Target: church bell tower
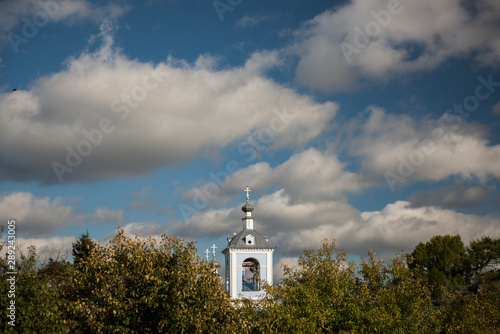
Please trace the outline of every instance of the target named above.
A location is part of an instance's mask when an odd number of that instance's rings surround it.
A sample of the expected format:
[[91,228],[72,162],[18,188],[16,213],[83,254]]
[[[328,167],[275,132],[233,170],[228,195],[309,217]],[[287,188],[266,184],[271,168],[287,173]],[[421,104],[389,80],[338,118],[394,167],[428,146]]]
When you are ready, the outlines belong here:
[[270,245],[267,237],[262,235],[254,229],[254,221],[252,215],[254,208],[249,200],[249,193],[251,190],[247,187],[245,190],[247,194],[246,198],[246,202],[241,209],[244,213],[242,220],[242,230],[238,233],[227,237],[228,245],[222,252],[225,257],[225,286],[231,298],[240,298],[244,297],[253,298],[259,298],[264,296],[265,292],[262,288],[262,282],[265,281],[271,284],[273,283],[273,253],[275,248]]

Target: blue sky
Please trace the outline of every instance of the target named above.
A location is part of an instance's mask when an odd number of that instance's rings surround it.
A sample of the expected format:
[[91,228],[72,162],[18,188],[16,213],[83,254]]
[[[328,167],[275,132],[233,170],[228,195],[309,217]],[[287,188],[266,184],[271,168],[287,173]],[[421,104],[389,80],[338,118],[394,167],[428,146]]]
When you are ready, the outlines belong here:
[[323,239],[336,239],[339,247],[360,256],[369,248],[384,256],[403,250],[411,251],[416,244],[438,234],[460,234],[465,242],[487,235],[500,238],[499,190],[500,166],[500,5],[494,0],[463,2],[455,0],[433,1],[228,1],[97,1],[15,0],[0,3],[0,214],[4,220],[16,218],[19,245],[35,244],[42,255],[68,254],[75,239],[87,230],[94,239],[105,242],[122,226],[126,233],[157,236],[166,233],[197,241],[200,254],[215,242],[220,252],[226,245],[226,236],[240,230],[245,187],[249,185],[255,209],[255,229],[268,236],[276,248],[276,265],[293,261],[305,247],[317,247]]

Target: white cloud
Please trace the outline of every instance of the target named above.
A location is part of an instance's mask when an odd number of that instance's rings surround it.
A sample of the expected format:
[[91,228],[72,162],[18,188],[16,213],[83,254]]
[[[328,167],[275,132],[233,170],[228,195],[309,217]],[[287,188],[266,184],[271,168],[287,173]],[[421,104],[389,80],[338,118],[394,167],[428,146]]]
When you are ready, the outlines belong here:
[[232,231],[241,228],[241,223],[237,222],[242,220],[239,214],[238,216],[238,208],[234,208],[230,209],[213,209],[197,212],[190,217],[183,221],[171,222],[171,230],[173,234],[182,237],[190,238],[191,237],[212,237],[230,233]]
[[307,22],[296,33],[297,41],[287,49],[288,53],[298,55],[300,59],[296,71],[296,79],[302,84],[324,91],[341,91],[355,88],[361,83],[367,80],[388,80],[397,75],[433,69],[449,58],[470,55],[479,50],[477,59],[480,64],[487,65],[498,64],[500,59],[500,38],[497,32],[500,26],[500,7],[496,0],[483,0],[466,3],[473,8],[466,9],[464,2],[457,0],[388,1],[382,0],[372,1],[354,0],[341,7],[326,11]]
[[[226,70],[215,70],[212,58],[202,55],[193,66],[171,58],[156,65],[128,59],[112,48],[112,39],[104,34],[104,46],[94,53],[84,53],[77,58],[67,60],[67,70],[41,78],[32,84],[30,90],[1,94],[0,152],[8,164],[2,164],[0,178],[20,181],[35,180],[43,183],[92,181],[106,178],[134,176],[155,171],[162,167],[176,165],[188,161],[204,150],[217,149],[246,138],[266,139],[266,150],[301,145],[318,136],[334,116],[338,106],[332,102],[318,103],[309,97],[278,85],[260,74],[269,61],[277,61],[274,53],[260,53],[250,57],[245,66]],[[60,178],[56,177],[55,167]]]
[[13,192],[11,193],[4,193],[0,198],[0,216],[6,219],[12,219],[16,221],[16,232],[21,237],[37,237],[46,235],[60,228],[68,227],[72,224],[124,224],[126,221],[123,215],[123,210],[117,210],[104,207],[97,207],[94,212],[77,214],[72,204],[66,204],[68,201],[61,197],[56,197],[52,199],[48,196],[38,197],[29,192]]
[[27,255],[29,246],[36,246],[36,253],[39,261],[48,261],[50,257],[55,260],[72,260],[72,245],[77,239],[73,236],[67,236],[63,237],[57,236],[47,238],[16,238],[16,245],[18,252]]
[[269,195],[261,197],[256,204],[259,209],[258,214],[257,229],[261,230],[269,234],[274,234],[284,230],[291,231],[295,231],[303,229],[312,229],[319,225],[328,224],[340,224],[358,215],[358,211],[344,200],[302,201],[304,200],[293,201],[293,195],[288,195],[283,188]]
[[248,185],[253,189],[263,192],[272,187],[286,187],[289,194],[293,194],[292,200],[304,200],[345,199],[344,192],[357,192],[368,185],[356,174],[344,170],[345,164],[339,161],[336,155],[330,152],[322,152],[314,148],[310,148],[301,152],[296,153],[283,163],[273,168],[266,162],[260,162],[238,170],[232,174],[222,171],[208,172],[211,178],[210,183],[218,182],[220,193],[209,192],[210,187],[205,183],[184,193],[182,197],[186,199],[193,199],[203,193],[208,198],[214,197],[218,202],[223,202],[242,192],[242,185]]
[[51,200],[48,196],[39,198],[28,192],[14,192],[9,194],[5,194],[0,197],[0,216],[9,219],[14,219],[16,222],[16,232],[21,236],[28,236],[33,237],[47,234],[56,229],[67,225],[71,222],[72,208],[63,204],[62,198],[58,197]]
[[388,177],[392,181],[394,177],[394,188],[403,185],[408,181],[417,180],[442,180],[455,174],[465,179],[477,178],[484,183],[490,177],[500,178],[500,165],[496,162],[500,161],[500,145],[489,145],[486,128],[468,123],[464,120],[454,116],[447,115],[437,120],[417,121],[408,116],[387,114],[382,108],[371,107],[369,117],[358,125],[359,134],[350,140],[350,154],[361,158],[364,170],[368,174]]

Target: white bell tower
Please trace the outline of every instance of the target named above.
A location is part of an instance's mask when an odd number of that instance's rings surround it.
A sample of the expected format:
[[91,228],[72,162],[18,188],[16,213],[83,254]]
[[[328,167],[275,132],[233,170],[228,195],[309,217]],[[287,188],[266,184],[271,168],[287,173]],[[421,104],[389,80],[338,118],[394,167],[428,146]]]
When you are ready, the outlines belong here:
[[225,286],[231,298],[243,298],[241,297],[256,298],[262,297],[266,294],[262,287],[262,281],[273,284],[273,253],[275,248],[270,245],[268,241],[268,237],[262,236],[260,233],[253,229],[254,225],[252,214],[254,207],[250,204],[249,197],[250,190],[247,185],[245,190],[247,194],[246,198],[246,202],[242,209],[245,215],[242,219],[242,230],[238,233],[227,237],[228,245],[222,252],[225,257]]

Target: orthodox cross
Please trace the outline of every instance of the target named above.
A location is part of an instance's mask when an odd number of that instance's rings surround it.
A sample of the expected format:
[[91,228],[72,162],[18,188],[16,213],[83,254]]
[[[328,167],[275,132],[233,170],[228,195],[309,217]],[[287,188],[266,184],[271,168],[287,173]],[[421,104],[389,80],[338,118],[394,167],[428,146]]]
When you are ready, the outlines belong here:
[[209,251],[207,248],[205,252],[207,261],[208,261],[209,257]]
[[249,192],[251,192],[251,191],[248,186],[247,186],[245,190],[244,190],[246,193],[246,199],[248,203],[249,200]]
[[217,245],[216,247],[214,243],[212,247],[211,246],[213,255],[214,259],[215,257],[215,250],[217,247]]

